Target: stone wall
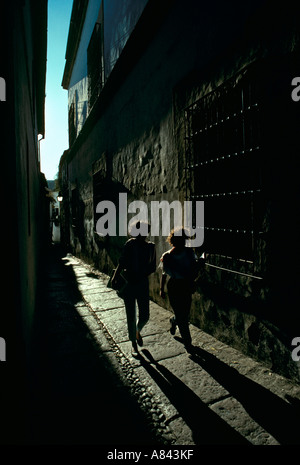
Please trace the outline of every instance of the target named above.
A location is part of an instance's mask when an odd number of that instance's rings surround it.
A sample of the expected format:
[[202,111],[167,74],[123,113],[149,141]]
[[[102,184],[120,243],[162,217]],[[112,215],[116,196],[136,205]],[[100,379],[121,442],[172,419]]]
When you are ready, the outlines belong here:
[[[108,273],[117,263],[124,238],[98,237],[95,231],[95,211],[93,177],[97,172],[105,189],[106,200],[116,199],[119,192],[127,192],[129,201],[136,199],[145,201],[149,205],[152,200],[183,201],[186,195],[185,158],[185,108],[255,62],[258,67],[257,78],[265,88],[262,122],[264,150],[263,170],[264,174],[264,237],[261,250],[264,274],[263,279],[226,271],[207,265],[193,300],[191,321],[211,334],[273,367],[277,371],[293,377],[298,377],[290,356],[291,333],[297,320],[292,307],[291,296],[295,294],[295,276],[292,266],[298,256],[296,233],[298,226],[286,209],[286,201],[293,195],[293,204],[299,196],[294,175],[296,164],[294,156],[299,146],[294,132],[299,116],[290,98],[290,81],[297,71],[296,58],[299,45],[294,13],[287,10],[283,12],[273,5],[270,11],[267,2],[259,8],[260,3],[246,2],[227,5],[220,2],[201,10],[198,2],[191,2],[190,8],[183,9],[181,2],[175,1],[162,22],[143,48],[135,51],[133,43],[141,38],[142,30],[136,29],[130,43],[126,45],[99,98],[97,105],[60,168],[65,175],[66,200],[65,208],[70,210],[73,199],[77,206],[77,224],[70,227],[70,245],[73,252]],[[151,298],[163,305],[168,305],[159,298],[159,270],[151,278]],[[274,263],[282,270],[289,270],[292,280],[286,279],[277,296],[279,277],[274,268]],[[150,238],[155,241],[158,259],[168,247],[165,237]],[[284,237],[291,255],[277,254],[278,243]],[[292,165],[284,164],[285,181],[280,178],[283,148]],[[274,308],[278,297],[285,306],[284,316]],[[288,228],[284,233],[276,227],[282,217]],[[246,173],[232,173],[233,177]]]

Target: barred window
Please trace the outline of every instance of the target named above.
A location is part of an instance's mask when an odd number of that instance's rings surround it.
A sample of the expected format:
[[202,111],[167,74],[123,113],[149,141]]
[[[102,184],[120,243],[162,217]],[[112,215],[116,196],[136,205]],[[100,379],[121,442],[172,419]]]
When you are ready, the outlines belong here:
[[103,85],[103,63],[102,40],[102,29],[100,23],[96,23],[93,31],[87,51],[87,57],[88,79],[88,91],[89,111],[93,106],[97,99],[102,89]]
[[102,216],[101,212],[100,214],[96,213],[98,203],[104,201],[110,201],[115,205],[116,209],[116,230],[119,231],[119,194],[129,194],[129,192],[124,185],[114,178],[103,169],[101,169],[93,174],[93,198],[94,220],[94,227],[96,231],[97,220]]
[[262,96],[255,73],[248,70],[242,74],[231,79],[190,106],[185,110],[186,124],[186,160],[187,198],[194,200],[204,200],[205,210],[204,245],[208,255],[208,263],[235,271],[259,275],[261,271],[260,234],[262,223],[262,158],[260,112]]

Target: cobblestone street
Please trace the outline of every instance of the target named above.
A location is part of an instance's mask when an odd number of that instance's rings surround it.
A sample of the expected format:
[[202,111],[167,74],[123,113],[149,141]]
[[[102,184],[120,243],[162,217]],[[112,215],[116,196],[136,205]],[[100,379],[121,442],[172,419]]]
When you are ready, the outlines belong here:
[[47,284],[42,296],[36,328],[39,336],[36,340],[38,357],[36,361],[33,394],[34,416],[32,424],[33,442],[50,444],[197,445],[216,444],[255,445],[300,444],[297,427],[299,416],[300,386],[274,373],[267,368],[208,335],[196,327],[190,326],[196,355],[186,354],[179,336],[172,337],[169,332],[169,312],[152,302],[149,322],[143,330],[144,345],[138,358],[131,357],[123,302],[114,291],[105,286],[109,278],[72,256],[62,254],[60,249],[53,247],[45,264]]
[[34,369],[33,399],[34,413],[32,424],[32,441],[37,444],[144,444],[152,444],[157,442],[144,413],[139,408],[120,369],[116,358],[99,325],[98,332],[98,347],[94,343],[92,332],[86,323],[90,310],[85,304],[78,289],[73,268],[67,259],[62,257],[59,249],[54,248],[49,253],[48,261],[45,265],[45,288],[42,293],[36,330],[36,342],[35,353],[37,357]]

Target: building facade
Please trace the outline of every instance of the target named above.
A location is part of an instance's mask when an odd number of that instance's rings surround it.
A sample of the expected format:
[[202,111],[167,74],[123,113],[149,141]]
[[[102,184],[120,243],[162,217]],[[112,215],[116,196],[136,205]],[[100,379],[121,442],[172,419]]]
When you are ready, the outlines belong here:
[[24,440],[28,431],[29,385],[34,321],[39,285],[38,277],[40,273],[45,243],[49,205],[46,198],[46,180],[40,169],[39,141],[45,133],[44,109],[45,95],[47,34],[47,1],[34,2],[18,0],[12,3],[7,2],[1,3],[0,29],[0,47],[1,53],[0,74],[5,84],[5,94],[1,96],[0,108],[1,118],[1,147],[4,189],[2,195],[4,213],[2,222],[4,259],[1,277],[2,297],[0,316],[0,336],[5,343],[5,363],[1,363],[1,397],[2,401],[1,416],[1,443],[14,444]]
[[[299,143],[297,136],[300,106],[291,98],[293,78],[299,74],[299,34],[294,5],[286,4],[280,8],[269,1],[221,2],[210,4],[193,0],[183,3],[178,0],[125,1],[121,2],[102,0],[78,1],[74,0],[62,84],[69,94],[69,147],[60,161],[60,185],[63,195],[64,240],[73,252],[108,273],[117,264],[126,236],[97,234],[97,222],[101,216],[96,206],[102,201],[111,201],[116,207],[116,230],[120,232],[120,194],[126,195],[127,203],[142,201],[150,207],[155,202],[204,202],[204,244],[194,250],[199,254],[206,253],[206,264],[193,299],[191,321],[217,338],[262,361],[279,373],[299,379],[298,369],[291,357],[291,343],[299,321],[297,306],[298,299],[299,221],[296,212],[299,196],[297,177]],[[160,304],[169,306],[159,296],[159,269],[151,278],[151,298]],[[168,248],[165,235],[150,237],[155,242],[158,257]]]

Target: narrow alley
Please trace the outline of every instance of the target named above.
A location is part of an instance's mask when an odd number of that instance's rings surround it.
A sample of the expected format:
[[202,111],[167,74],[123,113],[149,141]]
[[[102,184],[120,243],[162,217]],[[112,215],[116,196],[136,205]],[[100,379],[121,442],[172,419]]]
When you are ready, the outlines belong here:
[[198,329],[190,325],[196,353],[191,356],[185,352],[180,338],[169,334],[169,312],[152,302],[150,320],[143,331],[144,345],[136,359],[132,357],[127,332],[125,312],[123,302],[112,289],[106,287],[108,277],[53,244],[45,263],[45,287],[42,291],[36,327],[35,354],[39,355],[34,363],[32,442],[38,444],[79,444],[140,446],[138,445],[252,445],[299,444],[297,425],[299,414],[300,387]]
[[40,301],[37,314],[35,346],[34,353],[37,358],[33,363],[33,381],[32,397],[33,407],[31,441],[35,444],[94,444],[99,445],[120,444],[153,444],[157,442],[145,415],[138,407],[114,359],[109,345],[100,329],[97,333],[101,340],[97,348],[93,342],[93,337],[85,319],[90,313],[79,290],[74,270],[58,245],[51,248],[45,262],[44,288],[40,293]]
[[[219,1],[212,2],[169,0],[50,0],[2,2],[0,20],[0,102],[2,171],[4,179],[3,211],[2,296],[0,316],[0,416],[1,420],[0,441],[1,445],[102,446],[105,450],[149,448],[189,448],[200,453],[203,446],[249,446],[300,445],[300,319],[299,268],[300,254],[299,187],[300,67],[299,2],[274,3],[270,0]],[[141,235],[145,220],[148,224],[149,251],[136,269],[138,255],[132,254],[133,269],[125,259],[129,238]],[[119,264],[134,285],[128,287],[128,329],[124,302],[108,284],[109,277]],[[139,323],[143,341],[134,357],[136,331],[133,296],[145,303]],[[185,324],[187,351],[179,332],[170,332],[170,316]],[[175,248],[178,227],[186,246]],[[193,347],[187,329],[189,322]],[[147,311],[150,298],[150,320]]]

